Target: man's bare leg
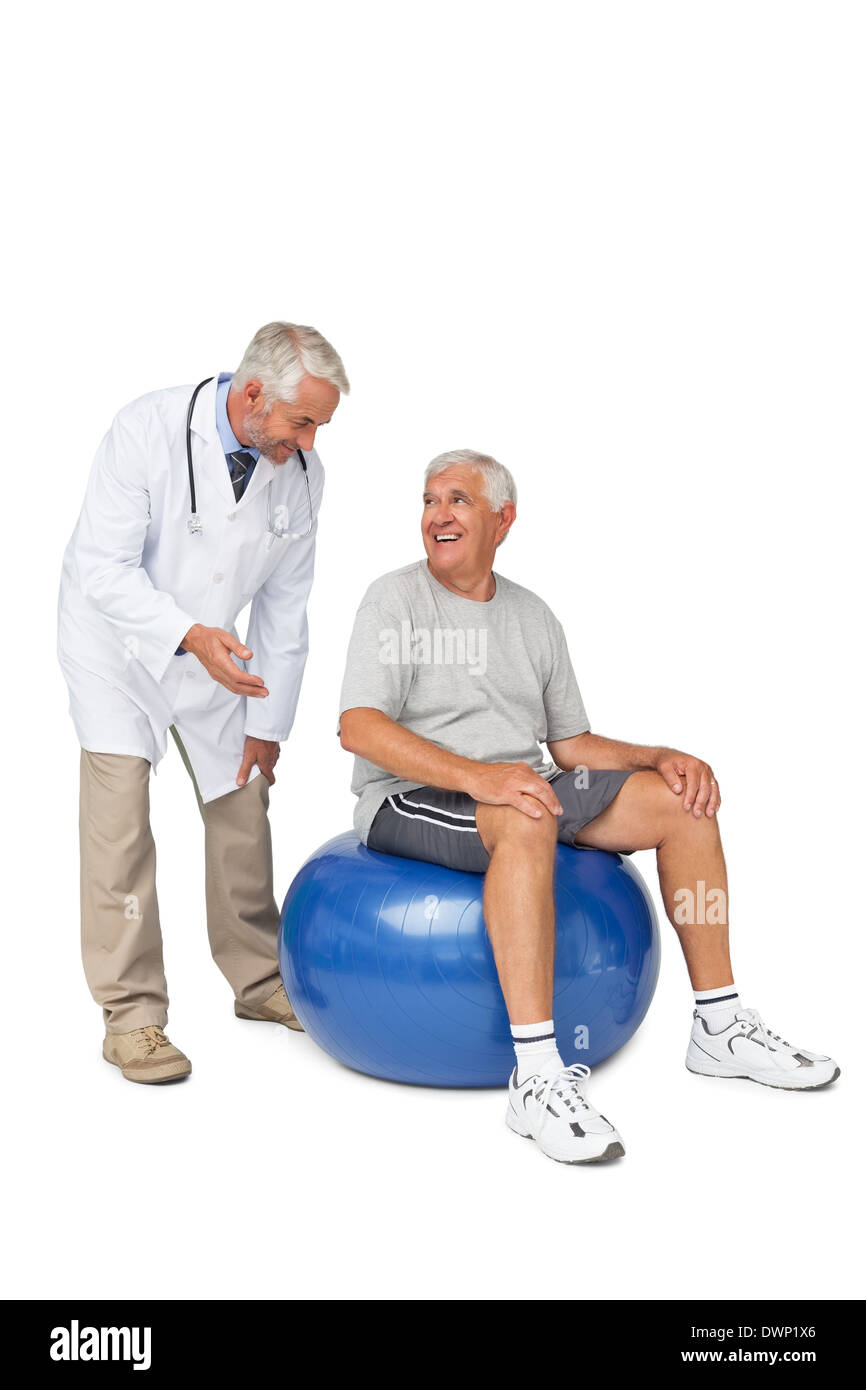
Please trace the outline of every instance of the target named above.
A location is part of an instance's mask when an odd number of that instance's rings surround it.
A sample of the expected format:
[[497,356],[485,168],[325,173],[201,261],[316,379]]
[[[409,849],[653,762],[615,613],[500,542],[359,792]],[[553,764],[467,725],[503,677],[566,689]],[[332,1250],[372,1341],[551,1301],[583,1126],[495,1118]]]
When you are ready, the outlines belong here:
[[677,931],[693,989],[709,990],[732,983],[734,978],[730,961],[727,917],[728,887],[725,863],[717,819],[684,811],[682,798],[674,795],[658,772],[646,771],[632,773],[612,803],[576,835],[577,844],[613,851],[628,851],[656,848],[661,891],[667,915]]
[[491,857],[484,884],[483,909],[499,978],[512,1026],[531,1023],[552,1017],[555,935],[553,877],[557,822],[547,810],[538,821],[509,806],[477,805],[476,823],[483,843]]
[[[612,851],[656,848],[660,883],[666,910],[679,936],[695,993],[723,990],[733,982],[728,943],[727,904],[727,875],[716,818],[688,813],[657,772],[633,773],[608,808],[576,836],[576,843]],[[687,1068],[702,1075],[747,1078],[771,1087],[792,1090],[812,1090],[831,1084],[841,1074],[838,1065],[828,1055],[806,1052],[767,1030],[756,1010],[740,1008],[736,993],[718,1000],[723,1006],[731,997],[735,1002],[719,1012],[705,995],[696,1009],[686,1061]],[[688,921],[682,921],[684,903],[695,908]],[[712,1011],[715,1027],[708,1022],[701,1005]]]
[[[481,838],[491,857],[484,885],[484,915],[509,1016],[514,1034],[517,1065],[509,1082],[506,1122],[518,1135],[534,1138],[547,1156],[568,1164],[605,1161],[624,1154],[623,1140],[611,1122],[597,1111],[583,1093],[586,1068],[565,1068],[556,1046],[552,1025],[555,933],[553,882],[558,821],[547,809],[537,821],[510,806],[477,805],[476,822]],[[551,1030],[542,1037],[524,1038],[544,1023]]]

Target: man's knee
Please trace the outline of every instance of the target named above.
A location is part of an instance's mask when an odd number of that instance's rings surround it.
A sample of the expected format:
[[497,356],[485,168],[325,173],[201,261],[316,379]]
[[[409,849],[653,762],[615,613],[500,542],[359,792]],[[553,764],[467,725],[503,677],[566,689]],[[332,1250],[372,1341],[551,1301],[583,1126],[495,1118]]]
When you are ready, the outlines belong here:
[[121,847],[126,838],[149,834],[149,780],[151,768],[147,759],[131,755],[107,754],[82,750],[80,768],[80,820],[83,832],[88,839],[95,837],[113,846]]
[[646,795],[649,814],[658,833],[659,841],[672,838],[694,840],[718,834],[716,817],[709,817],[703,812],[696,816],[693,809],[685,810],[685,792],[675,794],[661,775],[655,771],[640,774],[648,779]]
[[535,853],[546,851],[552,854],[556,844],[558,825],[557,818],[542,807],[540,817],[532,817],[511,806],[498,806],[478,805],[476,813],[476,824],[486,849],[490,854],[498,847],[508,845],[517,852],[523,849]]
[[648,770],[633,774],[623,789],[631,799],[647,839],[657,846],[667,840],[693,840],[718,835],[716,819],[705,815],[695,816],[693,810],[685,811],[683,793],[675,795],[659,772]]

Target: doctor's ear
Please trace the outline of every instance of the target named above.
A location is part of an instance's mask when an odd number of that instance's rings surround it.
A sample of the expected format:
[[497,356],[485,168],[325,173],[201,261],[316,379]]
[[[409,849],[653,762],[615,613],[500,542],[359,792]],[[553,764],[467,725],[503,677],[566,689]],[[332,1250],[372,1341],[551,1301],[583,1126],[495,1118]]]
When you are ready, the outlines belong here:
[[243,400],[247,406],[253,409],[260,408],[260,404],[263,400],[263,389],[261,383],[253,379],[247,382],[244,386],[242,393]]

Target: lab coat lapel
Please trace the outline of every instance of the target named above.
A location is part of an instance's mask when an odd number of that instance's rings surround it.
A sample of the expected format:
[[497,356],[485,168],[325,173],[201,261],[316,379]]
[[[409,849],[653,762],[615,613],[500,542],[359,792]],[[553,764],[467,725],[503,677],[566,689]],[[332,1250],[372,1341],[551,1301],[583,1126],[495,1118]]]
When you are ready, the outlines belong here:
[[216,488],[222,500],[230,506],[235,506],[234,493],[223,448],[216,425],[215,404],[218,377],[214,376],[213,380],[201,390],[195,404],[191,423],[193,467],[195,472],[197,488],[206,484]]

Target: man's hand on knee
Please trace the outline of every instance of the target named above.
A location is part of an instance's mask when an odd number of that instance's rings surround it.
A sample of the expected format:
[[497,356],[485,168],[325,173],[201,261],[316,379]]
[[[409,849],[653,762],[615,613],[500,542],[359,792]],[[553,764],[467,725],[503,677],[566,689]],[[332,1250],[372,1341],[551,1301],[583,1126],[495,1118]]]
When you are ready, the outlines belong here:
[[563,809],[552,786],[526,763],[500,762],[480,765],[466,791],[481,804],[511,806],[534,819],[540,819],[545,809],[554,816],[560,816]]
[[705,814],[711,817],[718,811],[721,801],[719,789],[711,767],[702,760],[677,750],[661,748],[654,766],[675,795],[683,795],[683,810],[690,811],[697,817]]
[[261,772],[271,786],[275,783],[274,767],[280,755],[280,743],[246,736],[244,754],[236,781],[239,787],[244,786],[247,782],[254,766],[258,765]]

